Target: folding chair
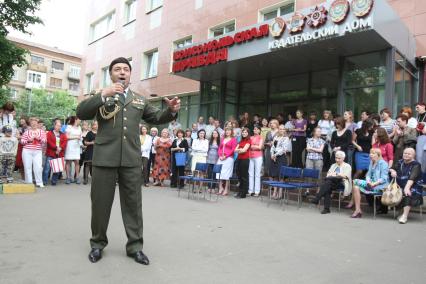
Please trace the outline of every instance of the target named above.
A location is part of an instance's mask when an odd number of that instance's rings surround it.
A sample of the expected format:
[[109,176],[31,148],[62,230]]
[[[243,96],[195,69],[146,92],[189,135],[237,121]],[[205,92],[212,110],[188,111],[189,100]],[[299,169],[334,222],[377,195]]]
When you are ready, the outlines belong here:
[[[298,190],[299,190],[298,197],[298,201],[299,209],[302,205],[302,190],[305,189],[317,188],[319,186],[318,181],[319,181],[320,171],[315,169],[304,168],[302,172],[302,176],[300,176],[304,179],[307,178],[314,179],[315,182],[287,182],[290,184],[295,185]],[[298,172],[294,171],[294,175],[298,175]]]
[[[269,200],[268,201],[268,207],[271,200],[271,193],[272,187],[276,187],[282,189],[283,191],[283,198],[286,199],[286,203],[288,204],[288,191],[291,190],[297,189],[297,186],[292,183],[294,182],[288,181],[281,182],[279,181],[266,181],[263,183],[267,185],[269,190],[268,193]],[[280,179],[300,179],[302,175],[302,169],[300,168],[296,168],[284,166],[282,166],[280,170]],[[281,203],[282,205],[282,201],[281,199]]]
[[[197,163],[195,169],[192,173],[192,175],[183,176],[179,176],[179,180],[183,180],[189,185],[188,194],[188,200],[190,197],[190,192],[194,190],[195,184],[193,181],[193,180],[195,177],[199,177],[206,174],[208,166],[208,164],[206,163]],[[178,198],[180,195],[180,188],[178,188]],[[191,187],[192,184],[192,189]]]
[[[200,184],[200,188],[202,188],[202,185],[206,185],[205,189],[206,188],[207,188],[209,184],[213,184],[218,185],[221,181],[220,175],[221,173],[222,168],[222,164],[216,164],[213,166],[212,173],[212,178],[194,177],[192,181],[195,183],[195,182],[199,182]],[[206,190],[202,190],[204,191],[204,200],[206,196]],[[211,196],[212,194],[211,190],[210,192],[210,200],[212,200]],[[219,198],[219,196],[217,195],[216,202]]]

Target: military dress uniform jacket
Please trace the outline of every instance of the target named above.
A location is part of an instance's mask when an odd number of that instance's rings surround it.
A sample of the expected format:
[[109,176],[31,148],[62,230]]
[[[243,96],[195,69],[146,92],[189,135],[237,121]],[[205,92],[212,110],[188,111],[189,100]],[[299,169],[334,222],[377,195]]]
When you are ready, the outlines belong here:
[[100,92],[80,103],[77,108],[77,116],[81,119],[85,120],[96,119],[99,125],[94,147],[94,151],[92,163],[94,166],[105,167],[141,167],[142,163],[139,125],[142,118],[146,123],[159,124],[163,124],[173,120],[176,116],[168,109],[163,111],[153,106],[142,96],[135,94],[129,89],[124,104],[117,102],[121,108],[114,118],[106,120],[100,114],[98,109],[104,105]]

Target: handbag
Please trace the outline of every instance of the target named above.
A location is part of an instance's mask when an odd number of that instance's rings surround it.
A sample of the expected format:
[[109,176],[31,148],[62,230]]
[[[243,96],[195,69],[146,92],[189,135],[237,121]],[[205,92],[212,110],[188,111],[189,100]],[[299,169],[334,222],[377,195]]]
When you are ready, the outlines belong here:
[[175,154],[175,160],[176,166],[185,166],[186,164],[186,158],[187,154],[183,152],[178,152],[176,153]]
[[403,196],[402,191],[402,190],[396,181],[396,177],[395,179],[394,177],[388,186],[383,193],[382,197],[381,198],[381,203],[386,206],[394,207],[398,205],[401,201]]
[[64,166],[65,162],[64,161],[64,157],[60,158],[58,158],[50,160],[49,162],[50,168],[52,173],[58,173],[63,171],[64,170]]

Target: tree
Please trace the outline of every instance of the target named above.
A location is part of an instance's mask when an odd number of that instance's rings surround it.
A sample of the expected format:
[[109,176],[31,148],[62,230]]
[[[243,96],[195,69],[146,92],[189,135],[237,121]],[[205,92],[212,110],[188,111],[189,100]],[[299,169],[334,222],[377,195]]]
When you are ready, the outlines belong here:
[[29,25],[36,24],[42,24],[42,20],[33,14],[40,9],[41,0],[2,0],[0,3],[0,88],[9,82],[13,75],[13,66],[17,66],[20,67],[26,64],[25,58],[26,50],[16,46],[6,38],[8,32],[7,28],[14,29],[26,34],[31,34],[28,29]]
[[66,92],[60,91],[49,93],[45,90],[39,89],[34,89],[31,91],[26,91],[25,93],[21,94],[15,105],[16,107],[17,116],[20,117],[21,115],[38,117],[44,120],[47,125],[55,118],[61,118],[62,120],[71,115],[75,115],[77,104],[76,98],[71,96]]

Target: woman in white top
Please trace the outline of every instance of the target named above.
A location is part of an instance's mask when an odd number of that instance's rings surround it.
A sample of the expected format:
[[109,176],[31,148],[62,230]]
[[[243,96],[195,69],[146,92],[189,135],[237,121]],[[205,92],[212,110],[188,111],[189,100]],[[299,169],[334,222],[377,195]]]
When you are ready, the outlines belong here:
[[191,171],[194,171],[197,163],[206,163],[207,155],[209,147],[209,144],[207,139],[206,138],[206,132],[204,129],[200,129],[202,130],[199,130],[197,135],[197,139],[193,140],[191,149],[192,160]]
[[323,115],[323,119],[319,120],[318,125],[318,126],[321,130],[321,138],[327,143],[324,145],[323,152],[323,168],[327,169],[331,166],[329,146],[331,140],[331,136],[335,129],[335,127],[331,111],[327,110],[324,110]]
[[[148,182],[149,180],[149,176],[151,172],[151,168],[153,169],[155,164],[156,150],[154,144],[155,146],[158,139],[159,139],[158,132],[158,128],[154,127],[153,126],[150,130],[151,142],[152,140],[150,154],[147,168],[148,176]],[[154,184],[155,182],[155,177],[153,180]]]
[[74,163],[75,173],[79,173],[80,168],[79,163],[81,151],[81,147],[82,131],[80,127],[80,119],[74,115],[70,119],[70,125],[66,128],[67,141],[67,145],[65,153],[65,159],[66,163],[65,166],[67,177],[66,184],[71,184],[69,183],[74,182],[77,184],[81,184],[78,176],[73,181],[71,173],[71,164]]
[[142,174],[143,184],[148,188],[149,178],[148,163],[150,156],[152,145],[152,137],[148,134],[148,130],[146,126],[142,125],[140,129],[141,154],[142,158]]

